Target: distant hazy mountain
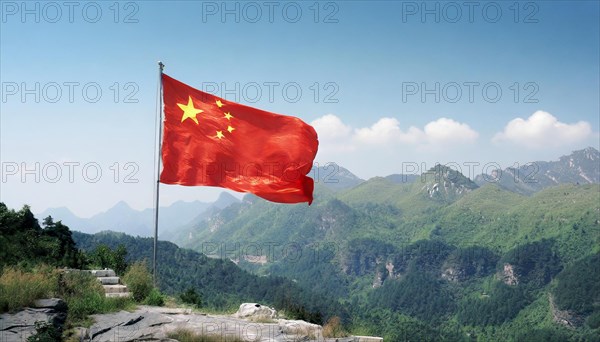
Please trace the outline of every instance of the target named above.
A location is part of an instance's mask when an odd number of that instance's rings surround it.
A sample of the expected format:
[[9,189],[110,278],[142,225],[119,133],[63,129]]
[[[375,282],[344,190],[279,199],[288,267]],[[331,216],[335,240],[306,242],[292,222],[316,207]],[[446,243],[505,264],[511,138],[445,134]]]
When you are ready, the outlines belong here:
[[320,184],[334,191],[346,190],[354,187],[357,185],[365,181],[358,177],[345,168],[334,163],[330,163],[320,167],[314,167],[308,175],[313,178],[316,184]]
[[591,146],[584,149],[575,151],[569,155],[560,157],[558,161],[539,161],[520,166],[519,168],[507,168],[503,170],[494,170],[491,175],[478,175],[474,181],[479,185],[490,183],[495,183],[502,188],[517,193],[529,195],[549,187],[564,184],[587,184],[600,183],[600,152]]
[[[141,211],[133,209],[126,203],[121,201],[111,208],[104,212],[95,215],[89,218],[81,218],[72,213],[69,209],[64,207],[47,209],[37,216],[44,218],[51,215],[56,221],[60,220],[73,230],[89,233],[94,233],[105,230],[110,230],[120,232],[124,232],[131,235],[148,236],[152,236],[154,231],[154,209],[150,208]],[[186,224],[203,212],[210,208],[217,208],[221,209],[233,203],[240,201],[228,193],[223,192],[215,202],[209,203],[197,201],[190,202],[178,201],[167,207],[160,207],[159,212],[159,227],[160,233],[164,233],[176,227]]]

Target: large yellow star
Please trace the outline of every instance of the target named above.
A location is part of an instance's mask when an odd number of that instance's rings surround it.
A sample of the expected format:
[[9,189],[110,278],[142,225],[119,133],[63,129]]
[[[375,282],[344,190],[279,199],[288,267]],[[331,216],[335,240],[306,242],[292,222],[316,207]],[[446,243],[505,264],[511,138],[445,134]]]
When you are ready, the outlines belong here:
[[224,137],[223,133],[221,132],[223,131],[216,131],[216,138],[221,139]]
[[229,113],[231,112],[226,112],[228,113],[224,113],[224,117],[228,120],[229,120],[234,117]]
[[194,106],[194,105],[190,95],[189,97],[188,104],[186,105],[181,104],[177,104],[183,111],[184,112],[182,118],[181,117],[181,122],[188,118],[192,119],[196,124],[199,124],[198,119],[197,121],[196,115],[203,112],[203,110],[197,109]]
[[224,104],[219,100],[217,100],[216,103],[219,108],[221,108]]

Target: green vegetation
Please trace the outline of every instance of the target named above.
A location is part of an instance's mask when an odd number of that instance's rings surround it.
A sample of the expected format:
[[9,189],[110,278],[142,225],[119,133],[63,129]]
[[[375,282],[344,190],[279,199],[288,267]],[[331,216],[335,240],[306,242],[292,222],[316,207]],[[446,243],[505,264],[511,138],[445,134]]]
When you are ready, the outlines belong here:
[[51,266],[79,268],[85,264],[85,257],[76,247],[71,235],[69,228],[60,222],[54,222],[51,217],[45,218],[43,229],[27,205],[18,211],[8,209],[5,204],[0,202],[0,268],[6,265],[15,265],[20,264],[24,266],[44,263]]
[[188,304],[194,305],[196,308],[200,308],[202,305],[202,297],[201,295],[197,293],[195,289],[190,287],[184,292],[179,295],[180,298],[183,303]]
[[[305,320],[314,323],[322,324],[332,316],[338,316],[347,322],[350,317],[342,304],[320,293],[305,288],[283,277],[261,277],[242,270],[231,261],[211,258],[190,250],[181,249],[169,242],[158,241],[158,258],[160,262],[157,266],[158,287],[167,295],[176,296],[192,287],[201,296],[203,309],[235,312],[242,302],[260,302],[284,311],[292,318]],[[130,263],[151,259],[153,240],[148,238],[133,237],[118,233],[108,232],[91,235],[73,232],[74,238],[82,249],[88,251],[101,244],[113,247],[123,244],[128,252],[127,256]],[[144,276],[148,269],[140,267],[143,272],[136,272],[136,282],[140,279],[143,295],[136,296],[138,300],[147,295],[149,275]],[[129,287],[133,283],[126,274],[123,279]]]
[[538,288],[549,283],[552,278],[561,271],[562,265],[558,256],[553,249],[554,244],[552,240],[542,240],[525,244],[510,251],[501,259],[499,265],[511,264],[520,283],[529,285],[531,287]]
[[61,341],[62,335],[61,331],[52,324],[45,322],[37,321],[35,324],[36,333],[27,339],[28,342],[56,342]]
[[[382,336],[389,341],[422,340],[448,341],[497,340],[513,341],[532,340],[598,341],[600,334],[600,254],[599,185],[563,185],[540,191],[529,197],[509,192],[493,184],[478,187],[461,175],[442,169],[434,170],[412,183],[397,183],[381,178],[372,179],[346,191],[319,193],[312,206],[271,204],[251,196],[222,210],[215,210],[210,218],[174,234],[180,243],[197,251],[182,249],[171,243],[158,241],[158,289],[152,288],[152,279],[143,261],[152,259],[152,239],[107,232],[90,235],[79,233],[67,234],[59,223],[47,222],[40,228],[26,206],[22,211],[0,210],[0,222],[13,228],[1,227],[0,245],[5,267],[0,282],[0,300],[3,310],[13,310],[42,295],[61,293],[51,282],[32,297],[4,294],[19,287],[16,282],[42,261],[53,267],[88,262],[101,266],[127,269],[124,279],[132,291],[137,302],[162,305],[166,294],[207,311],[235,311],[241,302],[258,302],[273,306],[290,317],[326,325],[327,336],[341,336],[345,333]],[[81,321],[87,312],[109,310],[126,303],[103,304],[92,296],[74,303]],[[32,252],[22,259],[8,241],[16,235],[17,246],[32,245],[44,252]],[[48,245],[60,246],[72,257],[46,256]],[[566,312],[571,328],[556,322],[557,309]],[[182,338],[192,341],[213,338],[180,331]],[[24,224],[32,226],[31,232],[18,228]],[[85,252],[77,251],[69,239]]]
[[68,308],[67,327],[88,326],[92,323],[87,316],[95,314],[114,312],[127,309],[131,309],[135,306],[133,302],[130,298],[107,298],[102,287],[95,277],[86,272],[73,271],[61,275],[59,282],[59,286],[61,290],[58,295],[66,301]]
[[556,285],[552,290],[556,303],[561,310],[569,310],[584,316],[589,315],[588,324],[591,328],[597,329],[600,325],[600,253],[596,253],[573,263],[565,268],[556,278]]
[[[395,183],[385,178],[374,178],[351,189],[317,197],[312,206],[272,204],[252,198],[214,213],[210,220],[199,222],[175,234],[175,241],[184,246],[225,258],[239,259],[241,267],[256,274],[286,277],[295,281],[297,285],[333,299],[350,309],[341,322],[349,332],[383,336],[394,341],[413,339],[450,340],[477,338],[488,340],[542,339],[550,332],[576,340],[585,340],[599,333],[600,317],[597,313],[597,288],[599,271],[588,258],[600,252],[599,185],[561,185],[540,191],[529,197],[506,191],[492,183],[478,187],[461,175],[444,169],[434,169],[412,183]],[[581,316],[573,332],[554,321],[548,293],[553,293],[559,309],[576,311]],[[268,257],[268,264],[258,264],[244,260],[244,253]],[[291,257],[284,253],[286,246],[296,246],[302,251]],[[250,244],[257,246],[276,246],[270,250],[265,247],[255,248],[249,253],[243,249]],[[511,277],[515,283],[509,286],[503,282]]]
[[495,282],[490,292],[483,296],[471,297],[466,298],[461,302],[457,311],[458,321],[464,325],[477,325],[481,326],[501,324],[517,316],[520,311],[531,302],[524,290],[520,287],[512,287],[499,282]]
[[165,297],[158,289],[154,288],[152,288],[152,289],[144,301],[144,304],[152,306],[163,306],[165,303]]
[[123,277],[124,282],[127,284],[129,290],[136,301],[140,302],[146,299],[150,293],[153,288],[153,283],[152,276],[148,270],[147,266],[145,261],[139,261],[132,264],[127,272]]
[[39,264],[33,272],[29,272],[14,266],[8,266],[4,268],[0,278],[0,312],[15,311],[23,307],[32,305],[36,299],[51,297],[57,293],[58,289],[58,272],[53,268],[46,265]]
[[88,263],[92,269],[102,269],[106,268],[113,269],[117,275],[123,275],[129,266],[126,261],[127,249],[122,245],[120,245],[114,250],[105,245],[101,244],[88,254]]
[[[68,305],[67,328],[90,324],[88,316],[92,314],[112,312],[132,308],[134,304],[132,300],[127,298],[106,298],[104,290],[95,277],[88,273],[69,270],[71,268],[89,268],[88,260],[94,260],[99,256],[118,256],[111,259],[111,263],[127,253],[122,248],[115,251],[100,247],[95,255],[90,256],[77,249],[70,230],[60,222],[55,222],[50,216],[44,219],[42,228],[27,206],[18,211],[8,209],[4,204],[0,202],[0,286],[0,312],[14,312],[24,307],[33,305],[36,299],[55,297],[61,297]],[[41,324],[37,329],[37,334],[31,337],[31,341],[55,341],[55,335],[62,333],[51,327]]]

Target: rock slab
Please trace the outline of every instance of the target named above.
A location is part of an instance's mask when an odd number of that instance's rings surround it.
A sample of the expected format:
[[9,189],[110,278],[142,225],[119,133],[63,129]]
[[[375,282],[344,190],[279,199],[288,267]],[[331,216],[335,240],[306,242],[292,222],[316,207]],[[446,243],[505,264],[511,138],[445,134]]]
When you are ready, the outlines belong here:
[[19,342],[26,341],[28,337],[32,336],[36,333],[35,322],[43,322],[51,324],[61,331],[67,316],[67,304],[61,299],[55,297],[50,299],[45,299],[37,300],[31,308],[27,308],[16,313],[7,313],[0,315],[0,341],[5,342]]

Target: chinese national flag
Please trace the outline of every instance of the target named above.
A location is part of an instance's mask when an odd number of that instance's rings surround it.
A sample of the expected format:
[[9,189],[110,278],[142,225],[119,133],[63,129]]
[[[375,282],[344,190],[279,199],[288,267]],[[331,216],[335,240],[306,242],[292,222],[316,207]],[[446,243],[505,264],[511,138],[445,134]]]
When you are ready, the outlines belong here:
[[306,176],[310,171],[318,148],[318,137],[313,127],[294,117],[275,114],[229,101],[193,88],[168,76],[163,73],[164,125],[164,133],[162,147],[163,169],[160,176],[160,182],[168,184],[176,184],[188,186],[216,186],[243,192],[249,192],[270,201],[284,203],[313,202],[313,179]]

